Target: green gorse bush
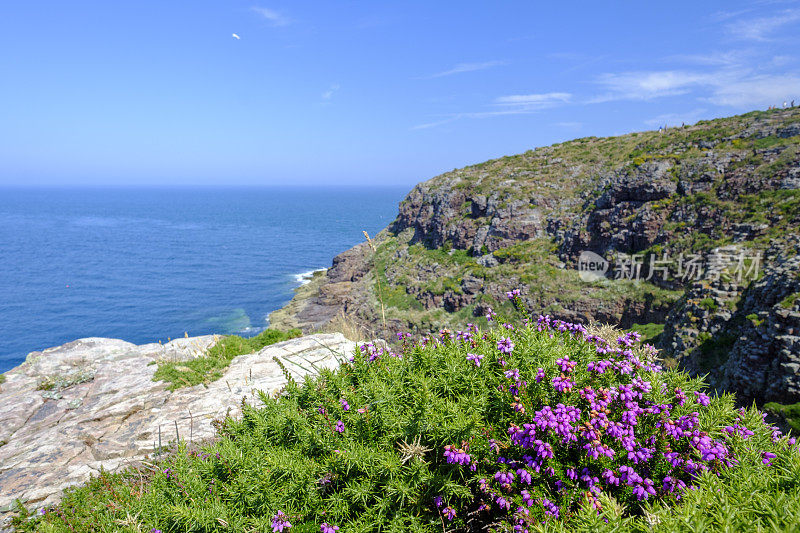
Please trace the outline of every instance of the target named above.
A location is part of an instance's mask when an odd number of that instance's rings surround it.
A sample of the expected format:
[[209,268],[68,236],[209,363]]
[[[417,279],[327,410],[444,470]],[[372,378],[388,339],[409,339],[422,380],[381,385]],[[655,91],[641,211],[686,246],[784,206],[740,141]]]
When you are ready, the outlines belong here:
[[[336,371],[325,371],[301,385],[291,381],[277,400],[262,394],[260,407],[243,406],[243,416],[218,422],[219,441],[193,450],[181,445],[172,456],[152,467],[96,477],[83,487],[67,491],[60,505],[17,520],[20,529],[31,531],[287,531],[293,532],[576,531],[635,531],[790,530],[800,524],[800,456],[796,442],[765,423],[758,409],[736,409],[732,395],[712,397],[703,392],[703,381],[658,366],[652,346],[641,344],[636,331],[612,336],[542,316],[535,320],[523,314],[513,325],[507,321],[484,332],[475,326],[414,341],[402,333],[395,351],[367,343]],[[520,308],[517,291],[508,296]]]

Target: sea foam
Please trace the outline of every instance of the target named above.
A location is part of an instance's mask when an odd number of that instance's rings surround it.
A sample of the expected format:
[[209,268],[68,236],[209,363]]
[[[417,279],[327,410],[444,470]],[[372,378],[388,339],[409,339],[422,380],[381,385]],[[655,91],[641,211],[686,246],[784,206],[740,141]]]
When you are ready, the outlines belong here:
[[300,273],[293,276],[296,282],[301,286],[306,284],[310,282],[316,272],[323,272],[327,270],[325,267],[316,269]]

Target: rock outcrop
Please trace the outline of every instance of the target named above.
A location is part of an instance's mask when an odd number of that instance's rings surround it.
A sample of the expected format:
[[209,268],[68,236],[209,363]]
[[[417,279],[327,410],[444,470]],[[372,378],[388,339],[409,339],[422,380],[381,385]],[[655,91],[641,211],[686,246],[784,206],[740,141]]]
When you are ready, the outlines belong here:
[[712,283],[696,283],[668,316],[660,347],[668,353],[677,354],[681,366],[693,375],[707,375],[710,384],[722,390],[735,391],[742,402],[800,403],[800,239],[790,237],[787,241],[776,242],[767,249],[761,276],[747,286],[731,280],[719,279]]
[[300,383],[308,374],[322,368],[334,369],[355,350],[355,343],[338,334],[324,334],[297,338],[266,347],[256,353],[236,357],[218,381],[168,392],[166,383],[151,381],[159,360],[179,361],[197,357],[215,342],[215,336],[178,339],[166,344],[135,345],[116,339],[86,338],[29,355],[26,362],[6,373],[0,391],[0,511],[8,511],[16,498],[31,505],[43,505],[57,501],[63,488],[83,482],[102,468],[113,471],[151,456],[160,444],[164,447],[177,440],[199,442],[214,436],[213,420],[240,413],[242,402],[259,403],[257,390],[273,396],[287,383],[279,362]]
[[[793,370],[800,350],[794,341],[794,309],[777,308],[770,288],[754,283],[750,297],[744,296],[755,277],[721,276],[713,257],[730,248],[749,258],[765,254],[772,243],[800,234],[800,108],[754,112],[660,132],[643,132],[615,137],[578,139],[448,172],[417,185],[400,204],[397,219],[373,240],[374,249],[364,243],[338,256],[323,280],[293,300],[288,323],[312,332],[342,314],[385,336],[400,330],[429,331],[479,320],[491,308],[503,310],[506,290],[520,288],[527,308],[570,321],[612,323],[627,329],[635,324],[667,324],[661,344],[665,356],[677,359],[684,368],[698,374],[710,372],[712,380],[752,398],[794,398],[794,384],[783,380]],[[607,262],[604,278],[585,282],[577,263],[583,252],[593,252]],[[747,377],[737,378],[737,367],[756,374],[759,386],[746,387]],[[790,287],[790,279],[776,275],[776,284]],[[743,320],[752,313],[760,316],[754,321]]]

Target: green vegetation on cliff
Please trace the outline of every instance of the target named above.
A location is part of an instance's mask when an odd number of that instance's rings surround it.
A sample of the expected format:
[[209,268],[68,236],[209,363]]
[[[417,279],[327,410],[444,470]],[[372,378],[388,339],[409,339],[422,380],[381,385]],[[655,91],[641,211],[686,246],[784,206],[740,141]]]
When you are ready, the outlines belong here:
[[[753,112],[659,132],[650,131],[605,138],[587,137],[508,156],[445,173],[416,186],[400,204],[398,218],[374,239],[375,249],[342,255],[342,261],[328,272],[315,293],[299,295],[291,308],[292,323],[309,330],[325,321],[321,308],[331,307],[330,317],[342,311],[378,331],[386,313],[388,334],[397,329],[424,331],[479,321],[489,307],[502,305],[504,291],[510,286],[521,287],[527,305],[569,320],[596,321],[629,327],[634,323],[663,323],[680,296],[696,280],[677,264],[696,254],[705,260],[718,246],[733,246],[748,258],[789,235],[800,234],[800,179],[795,172],[800,160],[800,109]],[[610,261],[606,281],[587,283],[579,278],[576,260],[583,249],[598,253]],[[625,279],[624,254],[639,254],[639,281]],[[303,301],[316,301],[315,320],[305,320]],[[655,261],[667,261],[667,272],[649,269]]]
[[199,447],[181,446],[161,462],[114,474],[103,472],[83,487],[68,490],[60,504],[16,519],[20,531],[62,532],[116,531],[207,532],[215,531],[352,532],[410,532],[535,531],[693,531],[788,530],[800,523],[800,455],[797,444],[764,423],[758,410],[736,410],[732,396],[708,397],[700,380],[652,364],[653,349],[638,342],[637,335],[528,317],[515,325],[448,333],[414,343],[406,337],[401,350],[392,353],[368,344],[338,371],[325,371],[300,386],[291,381],[278,399],[261,396],[262,407],[244,407],[242,418],[218,421],[219,440]]

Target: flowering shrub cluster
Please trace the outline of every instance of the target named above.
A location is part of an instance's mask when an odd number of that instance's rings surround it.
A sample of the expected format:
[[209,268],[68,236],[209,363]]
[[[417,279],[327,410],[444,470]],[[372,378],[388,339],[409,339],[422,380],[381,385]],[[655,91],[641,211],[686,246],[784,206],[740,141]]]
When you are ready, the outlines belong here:
[[[503,322],[490,310],[486,315],[499,325],[484,330],[474,325],[414,340],[402,332],[394,348],[368,342],[336,372],[327,371],[301,385],[291,382],[277,401],[262,395],[262,408],[244,407],[243,417],[219,423],[219,441],[200,450],[181,449],[153,471],[102,475],[86,487],[67,494],[62,504],[27,522],[25,528],[52,531],[112,530],[124,521],[136,520],[135,530],[190,531],[238,530],[339,533],[378,531],[538,531],[544,528],[571,531],[659,529],[664,531],[778,528],[800,522],[800,456],[796,442],[765,423],[757,409],[735,409],[732,396],[705,393],[702,382],[658,366],[654,348],[640,343],[639,335],[567,323],[544,316]],[[519,307],[519,291],[510,291],[509,298]]]
[[[483,459],[491,474],[479,479],[479,511],[501,515],[517,531],[526,531],[531,523],[568,516],[585,504],[602,511],[601,494],[625,505],[630,513],[641,513],[641,502],[652,498],[675,501],[688,489],[695,489],[696,480],[704,472],[719,474],[722,470],[738,465],[729,443],[735,439],[745,440],[754,433],[738,423],[717,430],[716,435],[701,428],[699,411],[711,404],[711,398],[702,391],[687,392],[660,379],[661,368],[653,362],[653,351],[648,346],[638,354],[631,349],[640,341],[639,333],[631,332],[619,336],[614,343],[590,333],[581,324],[571,324],[540,316],[534,328],[539,332],[567,334],[583,342],[597,356],[579,363],[568,355],[555,359],[548,368],[538,367],[529,382],[504,359],[513,353],[514,343],[506,337],[497,342],[497,349],[502,355],[494,358],[505,379],[499,386],[516,415],[511,417],[502,449],[494,438],[490,444],[491,453]],[[448,445],[443,454],[448,463],[461,465],[475,471],[480,460]],[[763,464],[767,464],[777,455],[762,450]],[[781,436],[776,428],[772,440],[777,443]],[[467,361],[473,361],[476,355],[467,353]],[[510,299],[519,296],[509,292]]]

